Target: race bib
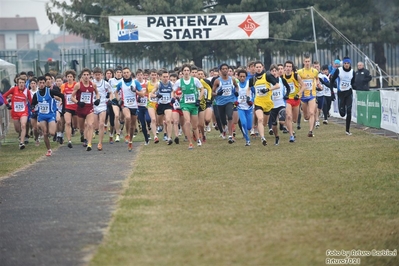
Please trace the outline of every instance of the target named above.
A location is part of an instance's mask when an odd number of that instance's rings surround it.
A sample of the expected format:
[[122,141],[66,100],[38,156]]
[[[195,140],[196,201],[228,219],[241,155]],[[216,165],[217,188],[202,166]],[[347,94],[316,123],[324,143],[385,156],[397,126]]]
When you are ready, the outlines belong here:
[[313,80],[304,80],[303,83],[304,81],[305,89],[308,90],[312,90],[313,86]]
[[166,104],[170,102],[171,98],[170,94],[162,94],[163,97],[160,99],[160,103],[162,104]]
[[139,102],[138,103],[139,106],[146,106],[147,105],[147,101],[148,101],[147,97],[141,97]]
[[273,99],[277,100],[282,99],[282,95],[280,90],[274,90],[272,94]]
[[83,92],[81,93],[80,102],[83,102],[87,104],[91,104],[91,101],[92,93],[87,92]]
[[71,105],[75,103],[72,101],[72,94],[66,94],[67,105]]
[[173,103],[173,107],[175,110],[180,109],[180,105],[179,101],[176,100],[174,104]]
[[50,109],[49,107],[49,103],[45,102],[40,103],[38,104],[39,108],[39,113],[44,114],[49,114]]
[[341,81],[340,84],[340,89],[343,90],[348,90],[351,84],[349,83],[351,82]]
[[195,103],[195,95],[193,94],[187,94],[185,95],[184,96],[184,102],[187,103]]
[[257,97],[258,96],[264,96],[268,93],[262,93],[261,91],[262,89],[266,89],[266,87],[264,86],[259,86],[255,87]]
[[126,97],[124,100],[124,105],[128,107],[134,106],[134,105],[136,101],[136,100],[135,96],[128,96],[130,97]]
[[14,102],[14,111],[17,112],[24,112],[25,110],[25,106],[24,102]]
[[230,96],[232,93],[230,88],[223,88],[222,91],[223,89],[223,94],[221,95],[226,96]]
[[290,94],[296,94],[295,87],[293,83],[289,83],[290,90]]
[[241,103],[247,102],[246,101],[246,95],[239,95],[239,97],[238,101]]

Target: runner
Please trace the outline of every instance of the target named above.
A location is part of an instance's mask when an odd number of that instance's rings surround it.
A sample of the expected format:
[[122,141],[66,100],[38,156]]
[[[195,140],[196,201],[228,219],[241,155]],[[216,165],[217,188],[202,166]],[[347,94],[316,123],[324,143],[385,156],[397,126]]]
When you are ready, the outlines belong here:
[[239,119],[241,123],[242,133],[246,141],[245,146],[250,146],[250,137],[248,131],[250,131],[252,127],[253,115],[253,102],[251,99],[251,90],[249,86],[249,82],[247,78],[247,71],[242,69],[238,71],[239,85],[238,83],[239,89],[238,104],[237,104]]
[[191,70],[191,66],[188,64],[183,64],[182,69],[183,77],[176,81],[173,88],[174,92],[173,91],[172,95],[175,99],[176,92],[180,87],[182,94],[180,104],[184,117],[184,130],[187,134],[189,145],[189,149],[193,149],[192,138],[190,133],[192,128],[194,135],[197,140],[197,146],[202,146],[202,142],[199,138],[198,126],[198,108],[200,104],[200,100],[203,96],[204,91],[201,82],[196,78],[190,77]]
[[277,71],[277,68],[271,68],[269,72],[265,73],[263,63],[259,61],[256,61],[255,64],[256,73],[254,77],[249,80],[249,86],[254,87],[255,91],[255,97],[254,101],[255,107],[255,115],[257,119],[258,127],[258,131],[261,138],[261,142],[266,147],[267,143],[264,132],[264,128],[268,123],[268,121],[271,109],[274,107],[272,99],[272,91],[280,88],[280,86],[271,72]]
[[[109,143],[112,144],[114,140],[113,137],[116,133],[115,142],[120,142],[120,117],[121,109],[115,97],[115,100],[111,101],[111,105],[108,107],[110,123],[110,130]],[[115,96],[115,93],[117,85],[122,81],[122,68],[118,66],[115,70],[115,77],[110,79],[109,78],[108,84],[109,83]]]
[[103,79],[102,69],[96,66],[93,70],[94,79],[93,82],[96,86],[100,97],[100,102],[98,106],[94,106],[94,128],[99,130],[99,141],[97,147],[98,151],[102,151],[103,147],[102,147],[104,135],[107,106],[108,99],[113,97],[112,89],[109,83]]
[[[76,112],[78,118],[79,128],[82,136],[86,132],[86,138],[84,141],[84,146],[86,146],[86,151],[91,151],[92,149],[93,126],[94,120],[94,111],[93,104],[97,106],[100,104],[100,96],[97,89],[96,85],[90,81],[90,76],[91,72],[89,68],[84,68],[81,72],[81,81],[75,85],[74,90],[71,97],[72,101],[78,105]],[[94,92],[96,99],[93,103]],[[86,128],[84,127],[86,123]]]
[[[49,137],[50,135],[54,135],[56,132],[56,120],[57,104],[54,98],[56,95],[64,103],[64,95],[60,91],[52,89],[48,86],[39,86],[39,90],[33,97],[32,101],[32,105],[33,109],[38,105],[38,119],[39,125],[43,133],[43,137],[47,150],[46,156],[51,156],[52,152]],[[50,82],[47,82],[48,76],[42,76],[38,78],[39,84],[43,84],[46,80],[47,85]]]
[[[156,97],[149,97],[147,107],[148,113],[151,119],[151,124],[150,131],[152,131],[154,138],[154,143],[159,143],[159,140],[157,135],[157,131],[156,127],[157,127],[156,115],[156,111],[158,103],[158,98]],[[158,74],[156,70],[157,69],[152,69],[148,72],[150,72],[150,79],[147,84],[147,86],[148,96],[150,95],[149,94],[155,87],[158,82]]]
[[304,68],[298,70],[298,74],[301,78],[305,87],[303,91],[301,96],[302,108],[304,119],[309,121],[309,130],[308,137],[314,137],[313,131],[315,124],[316,95],[316,88],[321,86],[319,82],[318,76],[318,72],[315,68],[311,67],[311,60],[309,55],[305,55],[303,60]]
[[25,148],[24,138],[25,138],[27,131],[27,124],[29,113],[29,108],[31,101],[31,94],[25,86],[26,82],[23,78],[19,77],[17,80],[17,86],[13,87],[3,94],[4,101],[11,95],[11,103],[9,102],[11,110],[11,117],[13,120],[15,130],[19,135],[20,140],[19,147],[21,150]]
[[201,99],[198,116],[199,124],[199,132],[201,136],[202,134],[202,142],[206,142],[206,132],[211,130],[209,125],[211,121],[213,112],[212,109],[212,87],[211,83],[208,79],[204,78],[206,77],[205,73],[203,69],[198,69],[197,76],[197,77],[201,82],[202,85],[204,89],[204,98]]
[[139,69],[136,72],[136,77],[142,88],[142,90],[144,94],[142,97],[138,97],[138,117],[144,137],[145,141],[145,145],[148,145],[149,143],[150,136],[147,129],[147,124],[149,129],[150,128],[151,120],[150,116],[149,116],[147,107],[148,101],[148,96],[149,92],[147,90],[147,80],[144,79],[144,75],[143,70]]
[[172,84],[169,80],[169,73],[165,70],[161,70],[161,80],[157,83],[155,87],[151,92],[150,97],[154,98],[157,97],[158,99],[157,116],[158,124],[162,124],[165,120],[165,131],[167,135],[167,142],[169,146],[173,143],[172,138],[172,133],[173,129],[172,124],[172,113],[173,107],[171,101],[171,96],[173,89]]
[[295,139],[292,123],[297,123],[298,115],[300,111],[300,97],[305,87],[300,77],[297,73],[293,72],[294,67],[294,63],[288,60],[284,64],[284,72],[283,79],[289,84],[290,90],[288,97],[289,98],[285,97],[286,103],[286,126],[290,135],[289,142],[294,143]]
[[[141,97],[145,95],[145,91],[142,90],[140,83],[136,80],[132,78],[132,73],[128,67],[124,67],[122,71],[123,78],[121,82],[117,86],[116,93],[116,98],[122,101],[121,105],[123,114],[125,119],[125,125],[127,134],[125,137],[128,143],[128,151],[131,152],[133,148],[132,141],[136,126],[137,120],[137,111],[138,107],[137,102],[137,95]],[[121,96],[119,96],[119,91],[120,93]]]
[[77,115],[76,117],[77,104],[72,101],[72,95],[74,88],[76,84],[75,77],[76,79],[76,72],[73,70],[67,70],[65,73],[67,80],[68,81],[61,86],[61,91],[64,95],[65,111],[64,115],[65,125],[65,130],[66,136],[68,143],[68,147],[72,149],[72,133],[75,128],[77,128]]
[[333,85],[336,79],[337,80],[338,98],[338,102],[339,112],[342,118],[346,115],[346,135],[351,136],[350,128],[352,107],[353,95],[352,89],[355,83],[355,73],[351,67],[351,59],[348,57],[343,57],[343,66],[338,68],[334,73],[331,79],[330,86],[330,90],[333,90]]
[[[30,122],[32,129],[35,142],[36,146],[39,146],[39,132],[37,120],[38,113],[38,109],[37,108],[33,109],[32,107],[32,110],[30,118]],[[36,78],[34,77],[30,79],[29,85],[29,89],[31,94],[31,99],[37,93],[38,89],[38,82]],[[44,84],[41,85],[44,87]]]
[[[234,141],[232,134],[233,132],[232,128],[233,122],[233,105],[238,94],[239,89],[237,84],[234,78],[228,76],[228,70],[229,68],[227,64],[222,63],[219,68],[221,76],[215,80],[213,84],[213,95],[217,97],[215,97],[217,112],[215,113],[216,119],[220,119],[222,128],[225,128],[227,124],[228,139],[228,143],[232,144]],[[227,116],[227,121],[225,120]],[[222,135],[225,131],[224,129]]]

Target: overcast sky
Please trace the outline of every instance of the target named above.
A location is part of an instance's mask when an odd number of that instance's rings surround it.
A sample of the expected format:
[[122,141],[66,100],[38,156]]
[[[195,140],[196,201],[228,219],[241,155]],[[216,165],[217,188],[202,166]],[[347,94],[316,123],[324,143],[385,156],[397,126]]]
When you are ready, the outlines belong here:
[[45,4],[49,1],[43,0],[0,0],[0,17],[15,17],[17,14],[21,17],[36,17],[39,28],[40,34],[55,33],[59,33],[60,30],[58,26],[54,24],[52,25],[47,17],[45,9]]

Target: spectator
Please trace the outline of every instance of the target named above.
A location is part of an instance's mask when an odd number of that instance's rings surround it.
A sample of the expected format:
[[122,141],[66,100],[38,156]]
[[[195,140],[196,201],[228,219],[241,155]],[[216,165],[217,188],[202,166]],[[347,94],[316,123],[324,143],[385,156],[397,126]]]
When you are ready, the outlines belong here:
[[355,73],[355,81],[354,88],[355,90],[364,91],[369,91],[369,83],[372,79],[372,77],[367,69],[364,68],[364,63],[362,62],[358,62],[357,65],[358,69]]
[[9,80],[7,78],[3,78],[1,81],[2,88],[1,92],[4,93],[6,92],[12,87]]

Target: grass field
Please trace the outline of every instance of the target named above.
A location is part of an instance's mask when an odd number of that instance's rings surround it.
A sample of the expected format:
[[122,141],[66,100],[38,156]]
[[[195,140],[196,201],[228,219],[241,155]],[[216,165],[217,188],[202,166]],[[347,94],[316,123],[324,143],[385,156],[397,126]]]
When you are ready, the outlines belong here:
[[[326,250],[393,250],[399,248],[399,142],[353,129],[353,136],[345,136],[343,126],[330,124],[315,131],[315,138],[308,138],[305,123],[302,130],[297,132],[297,142],[293,144],[288,143],[288,136],[281,133],[281,145],[273,146],[274,138],[268,136],[268,146],[262,146],[259,139],[253,139],[251,147],[245,147],[243,138],[238,134],[236,143],[230,145],[213,131],[209,134],[207,143],[190,151],[186,142],[181,141],[180,145],[167,146],[164,142],[147,146],[133,145],[140,149],[130,176],[126,182],[111,223],[102,243],[91,261],[90,265],[324,265],[327,258],[345,258],[341,256],[327,256]],[[45,153],[44,144],[37,150],[31,143],[23,152],[17,149],[17,141],[8,136],[7,142],[0,147],[1,176],[35,161]],[[361,265],[399,265],[399,256],[352,256],[361,259]],[[141,132],[134,141],[142,141]]]
[[[169,146],[163,143],[157,145],[143,146],[135,162],[133,172],[127,183],[107,234],[90,265],[325,265],[327,250],[393,250],[399,247],[399,142],[353,129],[354,136],[345,136],[343,126],[329,124],[315,131],[315,138],[306,137],[307,130],[297,131],[298,141],[294,144],[288,143],[288,135],[282,135],[280,146],[273,146],[273,138],[269,137],[267,147],[262,146],[259,139],[252,141],[252,146],[246,148],[240,135],[232,146],[220,139],[214,130],[210,135],[206,144],[191,151],[187,149],[187,143]],[[399,265],[399,257],[379,256],[360,257],[362,265]]]

